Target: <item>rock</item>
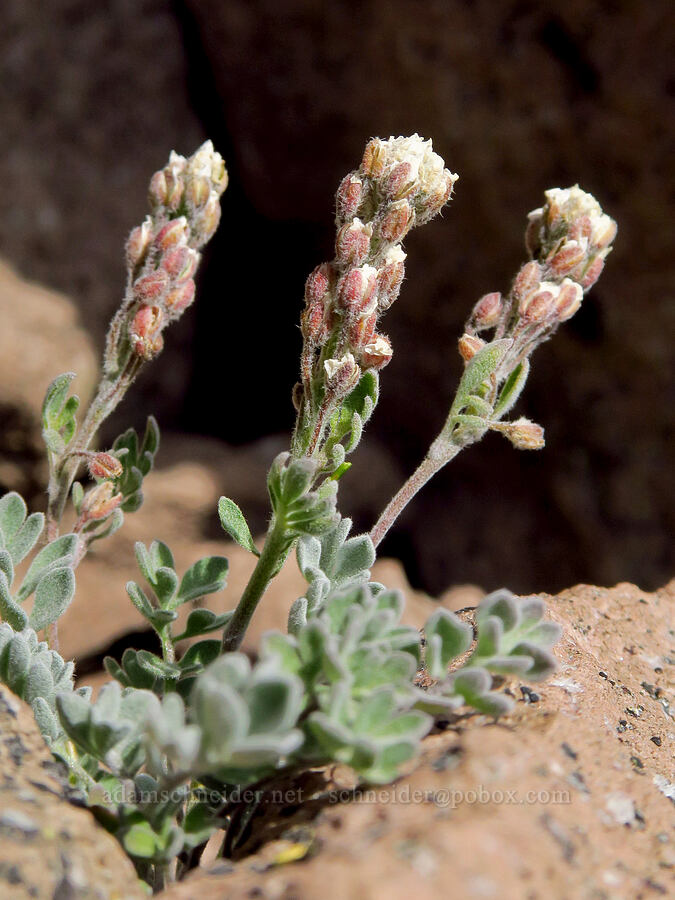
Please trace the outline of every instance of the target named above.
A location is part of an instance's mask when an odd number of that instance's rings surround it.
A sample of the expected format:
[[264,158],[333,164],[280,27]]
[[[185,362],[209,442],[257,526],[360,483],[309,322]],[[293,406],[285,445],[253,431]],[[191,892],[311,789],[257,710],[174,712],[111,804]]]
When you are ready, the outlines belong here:
[[84,404],[92,394],[98,378],[98,366],[90,337],[83,329],[76,309],[66,297],[42,286],[22,279],[9,264],[0,260],[0,310],[2,314],[0,333],[0,415],[3,425],[0,435],[0,494],[11,488],[23,493],[30,499],[32,495],[44,492],[47,471],[44,445],[41,440],[39,415],[46,389],[55,376],[63,372],[74,371],[78,374],[73,386]]
[[274,784],[255,815],[245,857],[237,861],[219,861],[163,893],[165,900],[261,897],[318,900],[326,896],[326,885],[337,900],[448,896],[448,885],[456,900],[520,900],[524,897],[627,898],[667,895],[672,891],[675,850],[672,791],[672,749],[675,740],[674,663],[664,636],[673,627],[675,582],[651,595],[624,583],[610,590],[580,585],[548,600],[552,616],[566,629],[558,650],[559,674],[537,687],[535,703],[512,679],[507,686],[522,702],[497,726],[480,715],[470,717],[426,738],[418,764],[394,785],[354,794],[353,784],[335,769]]
[[61,766],[54,762],[39,732],[29,707],[0,684],[0,878],[0,895],[6,900],[136,900],[147,896],[140,886],[133,866],[116,840],[98,825],[87,810],[70,802],[69,791]]

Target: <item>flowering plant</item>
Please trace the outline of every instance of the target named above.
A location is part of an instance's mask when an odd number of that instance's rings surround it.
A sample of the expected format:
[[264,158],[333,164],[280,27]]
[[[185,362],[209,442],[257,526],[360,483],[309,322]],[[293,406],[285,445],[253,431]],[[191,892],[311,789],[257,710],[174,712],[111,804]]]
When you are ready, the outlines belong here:
[[[128,582],[126,594],[157,634],[157,652],[130,649],[104,662],[111,678],[94,701],[89,687],[73,687],[74,666],[58,654],[57,623],[75,593],[75,570],[94,542],[108,537],[143,503],[142,486],[159,447],[159,431],[151,417],[142,439],[130,428],[106,450],[95,449],[97,431],[145,366],[162,351],[164,329],[193,302],[200,251],[217,228],[227,176],[223,160],[208,141],[189,159],[174,154],[150,182],[151,213],[129,236],[126,252],[128,278],[125,296],[109,327],[99,389],[79,424],[77,397],[69,393],[74,373],[61,374],[48,388],[41,415],[49,467],[48,512],[29,514],[20,495],[9,492],[0,502],[0,679],[31,705],[45,739],[98,819],[117,836],[144,880],[157,887],[193,868],[212,833],[224,831],[224,852],[233,852],[238,836],[241,788],[295,769],[341,761],[370,783],[391,781],[415,752],[439,714],[450,719],[464,707],[492,717],[508,712],[513,702],[492,676],[543,679],[555,668],[551,648],[560,635],[539,597],[519,598],[502,589],[485,598],[472,617],[437,608],[421,633],[401,624],[403,597],[369,578],[376,547],[414,494],[447,462],[490,430],[501,431],[519,450],[543,447],[543,428],[525,419],[505,420],[526,383],[532,351],[577,311],[585,293],[599,277],[617,228],[592,197],[577,188],[547,191],[545,205],[530,215],[525,239],[530,256],[506,294],[488,293],[475,304],[458,347],[466,365],[446,421],[416,472],[398,491],[368,534],[350,536],[351,522],[336,511],[337,488],[378,400],[379,374],[393,356],[391,341],[379,330],[382,317],[398,298],[404,276],[403,239],[410,230],[431,220],[449,200],[456,181],[428,141],[416,136],[369,141],[359,168],[344,178],[337,191],[335,258],[315,268],[306,283],[299,381],[292,392],[297,416],[289,451],[273,460],[267,479],[271,521],[261,546],[256,543],[237,504],[222,496],[217,509],[225,532],[258,559],[247,586],[230,611],[217,616],[204,600],[225,587],[229,562],[219,555],[200,559],[179,577],[170,548],[159,541],[135,546],[142,583]],[[308,588],[290,604],[288,633],[266,633],[253,663],[238,649],[268,586],[293,550]],[[43,539],[21,583],[15,586],[15,568]],[[75,513],[70,532],[60,534],[69,499]],[[76,479],[83,462],[93,483],[87,488]]]

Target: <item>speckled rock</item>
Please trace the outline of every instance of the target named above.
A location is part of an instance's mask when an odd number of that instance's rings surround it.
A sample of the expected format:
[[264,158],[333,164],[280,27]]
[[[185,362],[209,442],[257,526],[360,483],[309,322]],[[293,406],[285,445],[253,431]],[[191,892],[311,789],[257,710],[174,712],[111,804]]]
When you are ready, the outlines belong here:
[[557,652],[561,670],[549,681],[530,691],[511,680],[507,687],[519,700],[514,713],[495,724],[480,716],[462,719],[424,740],[420,762],[394,785],[358,793],[343,772],[333,769],[273,785],[257,811],[245,850],[256,852],[239,861],[220,861],[164,893],[165,900],[238,900],[255,896],[264,900],[323,900],[328,894],[337,900],[395,900],[452,896],[456,900],[632,900],[671,896],[675,888],[675,655],[675,584],[649,595],[626,583],[609,590],[580,585],[550,599],[551,615],[566,628]]
[[38,730],[29,707],[0,685],[0,896],[5,900],[136,900],[147,895],[140,889],[133,866],[115,839],[97,825],[87,810],[73,804],[60,766],[54,762]]

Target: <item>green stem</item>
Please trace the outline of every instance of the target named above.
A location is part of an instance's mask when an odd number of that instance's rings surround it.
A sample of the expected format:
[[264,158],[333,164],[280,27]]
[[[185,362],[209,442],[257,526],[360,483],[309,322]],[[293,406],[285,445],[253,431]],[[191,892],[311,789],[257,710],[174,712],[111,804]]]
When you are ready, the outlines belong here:
[[235,611],[223,634],[222,652],[236,651],[240,646],[252,617],[264,593],[275,574],[289,546],[289,540],[283,520],[274,519],[268,532],[260,557]]

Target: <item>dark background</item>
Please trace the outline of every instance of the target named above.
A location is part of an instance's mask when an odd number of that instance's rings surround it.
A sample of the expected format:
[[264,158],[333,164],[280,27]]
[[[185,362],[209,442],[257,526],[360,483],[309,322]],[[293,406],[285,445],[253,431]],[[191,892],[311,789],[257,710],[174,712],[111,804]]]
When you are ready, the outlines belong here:
[[[673,573],[673,215],[673,113],[675,41],[671,1],[541,3],[494,0],[319,2],[310,0],[53,0],[46,4],[5,0],[0,8],[0,182],[4,196],[0,227],[0,253],[23,273],[70,295],[99,346],[123,285],[122,244],[130,228],[144,217],[147,180],[174,149],[187,155],[208,135],[226,158],[230,174],[221,227],[202,268],[198,302],[167,335],[167,348],[116,417],[120,429],[154,411],[164,430],[192,434],[194,453],[217,461],[220,445],[202,436],[238,445],[288,431],[294,422],[290,398],[300,344],[297,324],[306,273],[333,253],[333,193],[342,176],[357,165],[368,137],[420,132],[461,176],[445,215],[410,235],[406,284],[384,327],[395,345],[395,358],[383,374],[381,401],[343,486],[344,510],[366,529],[403,478],[413,469],[443,422],[461,368],[455,342],[473,301],[486,291],[506,289],[523,256],[522,234],[527,211],[541,204],[545,188],[580,183],[619,221],[619,234],[605,273],[576,316],[534,358],[533,374],[517,410],[547,427],[546,450],[520,454],[494,434],[448,467],[405,514],[381,549],[403,559],[413,582],[434,593],[458,581],[550,592],[579,581],[604,584],[627,580],[655,589]],[[264,489],[246,510],[264,526]],[[263,445],[282,449],[284,437]]]

